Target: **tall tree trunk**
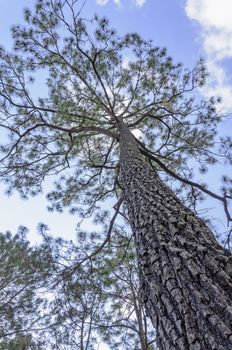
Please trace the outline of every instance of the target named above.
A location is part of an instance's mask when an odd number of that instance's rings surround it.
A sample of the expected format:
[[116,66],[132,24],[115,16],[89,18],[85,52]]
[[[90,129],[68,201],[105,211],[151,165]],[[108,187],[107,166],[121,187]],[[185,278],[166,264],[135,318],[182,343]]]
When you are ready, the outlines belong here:
[[171,190],[163,184],[157,175],[141,155],[135,139],[126,125],[121,121],[119,125],[120,137],[120,162],[121,170],[120,177],[131,225],[134,235],[138,259],[142,296],[148,313],[157,332],[157,344],[160,350],[164,349],[199,350],[213,349],[218,350],[232,350],[232,270],[231,266],[232,258],[231,254],[222,248],[218,243],[207,225],[190,210],[186,208]]

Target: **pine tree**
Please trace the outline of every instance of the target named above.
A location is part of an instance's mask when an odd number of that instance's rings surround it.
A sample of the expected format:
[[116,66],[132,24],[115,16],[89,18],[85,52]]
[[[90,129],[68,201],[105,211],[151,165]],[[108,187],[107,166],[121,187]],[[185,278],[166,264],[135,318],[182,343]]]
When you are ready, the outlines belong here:
[[144,305],[140,302],[140,296],[136,262],[134,257],[135,253],[132,240],[127,238],[129,233],[115,228],[111,236],[111,242],[94,257],[90,259],[86,259],[91,252],[93,247],[97,248],[102,234],[94,232],[78,232],[79,244],[59,238],[55,239],[43,233],[44,239],[43,246],[46,250],[51,252],[54,269],[52,275],[53,287],[50,291],[50,300],[45,311],[49,316],[47,322],[47,329],[42,333],[46,340],[44,349],[53,349],[72,350],[73,348],[82,350],[89,349],[97,349],[102,342],[107,343],[111,349],[131,349],[154,350],[155,336],[151,323],[145,313]]
[[[55,189],[47,195],[51,203],[50,210],[62,211],[65,206],[69,206],[71,211],[85,218],[93,217],[97,224],[108,225],[106,238],[86,259],[96,256],[107,245],[118,215],[125,217],[128,213],[136,247],[142,300],[157,332],[157,342],[160,349],[229,349],[232,344],[231,321],[231,299],[232,287],[231,254],[220,246],[203,220],[194,213],[195,199],[205,194],[222,202],[228,221],[232,221],[227,204],[232,194],[230,189],[231,179],[227,177],[222,195],[216,194],[203,185],[192,181],[191,160],[195,164],[203,164],[204,171],[208,165],[216,163],[219,157],[231,165],[232,137],[221,139],[220,153],[217,153],[217,125],[224,117],[217,113],[215,98],[201,100],[196,90],[205,83],[206,71],[202,60],[191,70],[185,70],[179,63],[175,65],[164,49],[157,48],[134,33],[119,37],[110,27],[107,20],[96,17],[91,21],[82,20],[78,1],[48,1],[38,0],[34,12],[25,9],[25,26],[13,26],[14,52],[8,53],[1,49],[0,82],[1,110],[1,126],[9,133],[9,142],[1,146],[2,159],[0,175],[10,191],[17,189],[23,197],[41,192],[44,179],[51,175],[56,175]],[[38,99],[29,84],[43,75],[47,85],[39,84],[44,93]],[[110,220],[110,210],[105,210],[104,206],[112,202],[112,198],[116,198],[115,211]],[[171,188],[171,178],[178,181],[183,185]],[[182,203],[185,197],[194,208],[187,207]],[[124,58],[129,56],[129,64]]]
[[[45,249],[32,248],[25,236],[25,228],[21,227],[17,235],[13,236],[8,232],[6,234],[0,233],[0,261],[1,267],[0,290],[1,295],[0,308],[0,347],[2,350],[13,349],[21,350],[26,349],[39,349],[43,342],[33,334],[35,329],[44,329],[43,321],[47,318],[41,311],[46,308],[46,300],[42,292],[47,284],[48,278],[51,266],[47,255]],[[44,259],[46,255],[46,264]]]

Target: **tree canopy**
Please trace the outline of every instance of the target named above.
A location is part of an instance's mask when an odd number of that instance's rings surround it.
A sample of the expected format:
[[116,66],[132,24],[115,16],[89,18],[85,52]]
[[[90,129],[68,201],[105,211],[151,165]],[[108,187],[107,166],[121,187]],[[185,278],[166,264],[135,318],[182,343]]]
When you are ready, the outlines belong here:
[[[61,174],[55,191],[49,194],[48,199],[52,202],[51,207],[61,211],[64,206],[71,206],[72,211],[91,212],[99,200],[104,200],[120,192],[118,184],[118,140],[119,136],[113,115],[123,117],[129,127],[140,135],[141,150],[155,167],[168,175],[178,179],[195,191],[199,189],[212,195],[204,186],[194,185],[188,181],[192,173],[189,163],[191,159],[201,164],[200,168],[203,173],[207,165],[216,163],[224,159],[231,164],[231,140],[229,136],[223,139],[220,150],[214,149],[218,145],[217,132],[217,124],[224,117],[217,112],[214,98],[201,100],[196,88],[204,84],[207,74],[202,60],[190,71],[183,68],[181,64],[175,64],[163,48],[154,47],[152,42],[147,42],[135,33],[120,37],[109,25],[107,18],[100,19],[96,16],[90,22],[80,17],[80,1],[38,1],[34,11],[25,9],[25,25],[13,26],[14,52],[8,53],[1,49],[1,126],[7,130],[10,143],[1,146],[2,157],[1,164],[1,178],[8,184],[9,190],[18,189],[23,196],[34,195],[42,190],[42,182],[47,175]],[[41,73],[46,83],[39,88],[46,91],[45,97],[33,92],[33,85]],[[225,204],[230,192],[224,191],[223,195],[214,196]],[[124,57],[130,58],[127,65]],[[228,185],[231,180],[226,178]]]

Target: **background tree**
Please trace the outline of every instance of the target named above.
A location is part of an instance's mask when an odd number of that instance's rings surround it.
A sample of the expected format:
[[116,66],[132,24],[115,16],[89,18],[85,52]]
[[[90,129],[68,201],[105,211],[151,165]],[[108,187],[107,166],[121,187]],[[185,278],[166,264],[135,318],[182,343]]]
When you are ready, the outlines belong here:
[[97,349],[102,341],[107,342],[113,349],[153,349],[155,338],[142,305],[139,301],[138,281],[133,249],[129,245],[133,242],[127,238],[127,232],[115,232],[112,236],[112,240],[102,252],[91,259],[87,258],[93,246],[97,246],[102,235],[93,232],[87,233],[79,232],[79,244],[61,239],[54,239],[46,234],[46,227],[42,224],[40,228],[43,238],[42,244],[36,248],[31,248],[25,237],[24,228],[15,236],[1,234],[0,246],[1,270],[1,296],[0,349],[30,350],[35,349],[57,349],[61,350],[82,349]]
[[46,265],[44,262],[45,251],[38,248],[31,248],[25,236],[23,227],[17,235],[13,236],[9,233],[4,234],[0,233],[0,256],[1,270],[0,289],[1,293],[0,310],[1,321],[0,324],[0,349],[38,349],[42,343],[42,338],[36,336],[35,330],[44,330],[46,321],[46,300],[43,293],[48,277],[50,269],[50,265],[46,255]]
[[[143,301],[157,331],[158,344],[161,349],[215,349],[223,349],[231,344],[230,319],[231,271],[228,266],[232,256],[218,244],[206,224],[180,202],[172,190],[167,188],[158,177],[158,172],[166,184],[172,177],[184,184],[178,190],[179,196],[187,196],[194,204],[200,192],[221,201],[224,207],[227,220],[231,221],[227,202],[231,197],[231,179],[227,178],[226,184],[221,195],[213,193],[204,185],[191,181],[191,161],[206,165],[213,164],[222,159],[231,164],[231,137],[222,139],[222,147],[217,151],[216,127],[223,118],[216,112],[215,99],[203,100],[193,91],[204,84],[206,73],[202,60],[192,71],[184,70],[179,63],[175,65],[164,49],[154,48],[152,43],[145,41],[137,34],[130,34],[120,39],[105,19],[94,18],[91,23],[80,18],[80,9],[78,1],[51,1],[37,1],[34,13],[29,10],[25,11],[25,26],[13,27],[14,52],[10,54],[1,49],[1,126],[9,132],[9,144],[2,145],[1,178],[7,183],[9,191],[16,189],[24,196],[36,194],[42,190],[42,183],[47,176],[62,173],[56,182],[55,190],[48,195],[52,208],[60,211],[66,206],[84,218],[93,217],[96,223],[104,225],[110,222],[106,238],[93,254],[97,253],[106,246],[123,201],[127,208],[134,236],[137,253]],[[47,74],[47,97],[34,98],[28,84],[35,79],[42,68]],[[104,204],[110,203],[113,197],[117,199],[114,214],[103,209]],[[124,55],[130,56],[130,62],[125,66]],[[136,138],[131,132],[136,129],[140,136]]]
[[155,335],[151,328],[150,322],[140,301],[140,295],[134,249],[131,245],[133,240],[128,239],[128,233],[118,229],[112,233],[111,241],[97,254],[90,258],[93,248],[98,249],[99,242],[102,238],[102,234],[94,232],[78,232],[79,244],[59,239],[54,240],[50,237],[45,237],[45,244],[52,253],[54,262],[57,267],[56,273],[57,279],[50,305],[50,313],[58,327],[47,328],[48,332],[47,339],[53,339],[53,344],[50,348],[69,349],[97,349],[101,341],[108,343],[111,349],[155,349],[151,346],[155,341]]

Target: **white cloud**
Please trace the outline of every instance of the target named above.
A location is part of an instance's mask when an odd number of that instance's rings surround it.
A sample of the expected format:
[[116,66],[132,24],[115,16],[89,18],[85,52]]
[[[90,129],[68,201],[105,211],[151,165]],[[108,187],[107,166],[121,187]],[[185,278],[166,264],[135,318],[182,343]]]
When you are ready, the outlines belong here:
[[211,81],[211,83],[213,83],[213,79],[215,79],[218,85],[223,85],[224,82],[226,78],[225,71],[223,68],[224,67],[219,66],[214,60],[208,59],[207,62],[207,66],[208,70],[210,73],[212,77],[210,77]]
[[209,27],[209,28],[213,27],[219,29],[232,31],[232,22],[231,18],[232,8],[232,0],[220,0],[220,2],[217,0],[187,0],[186,7],[186,12],[189,17],[197,21],[204,27]]
[[108,2],[108,0],[96,0],[97,4],[101,6],[103,6],[107,4]]
[[135,0],[136,6],[137,6],[141,7],[145,4],[146,0]]
[[231,113],[232,109],[232,86],[231,86],[227,84],[222,84],[224,85],[219,85],[205,86],[205,87],[201,89],[203,94],[208,97],[215,96],[220,96],[222,99],[223,104],[222,102],[223,111],[226,112]]
[[187,15],[191,20],[195,20],[200,26],[200,37],[202,41],[202,45],[206,56],[206,61],[208,69],[211,74],[211,83],[208,87],[208,90],[204,89],[206,95],[209,91],[214,95],[221,95],[223,100],[225,109],[232,111],[232,87],[229,83],[227,75],[223,67],[223,59],[232,59],[232,0],[207,0],[186,0],[185,9]]
[[[145,4],[146,0],[133,0],[134,4],[139,7],[141,7]],[[109,0],[96,0],[97,4],[101,6],[103,6],[107,4]],[[118,6],[122,5],[121,4],[121,0],[113,0],[114,3]]]
[[201,90],[201,91],[205,96],[209,97],[214,96],[218,96],[222,97],[223,101],[223,107],[227,112],[231,112],[232,110],[232,87],[231,85],[227,83],[227,80],[226,73],[222,66],[219,65],[217,61],[216,63],[212,60],[208,59],[206,63],[207,63],[207,67],[209,72],[210,72],[210,79],[208,85],[204,86]]
[[209,55],[214,53],[215,57],[219,60],[232,57],[232,31],[230,32],[221,31],[215,32],[217,31],[210,33],[209,33],[205,36],[204,41],[204,47],[206,51]]

